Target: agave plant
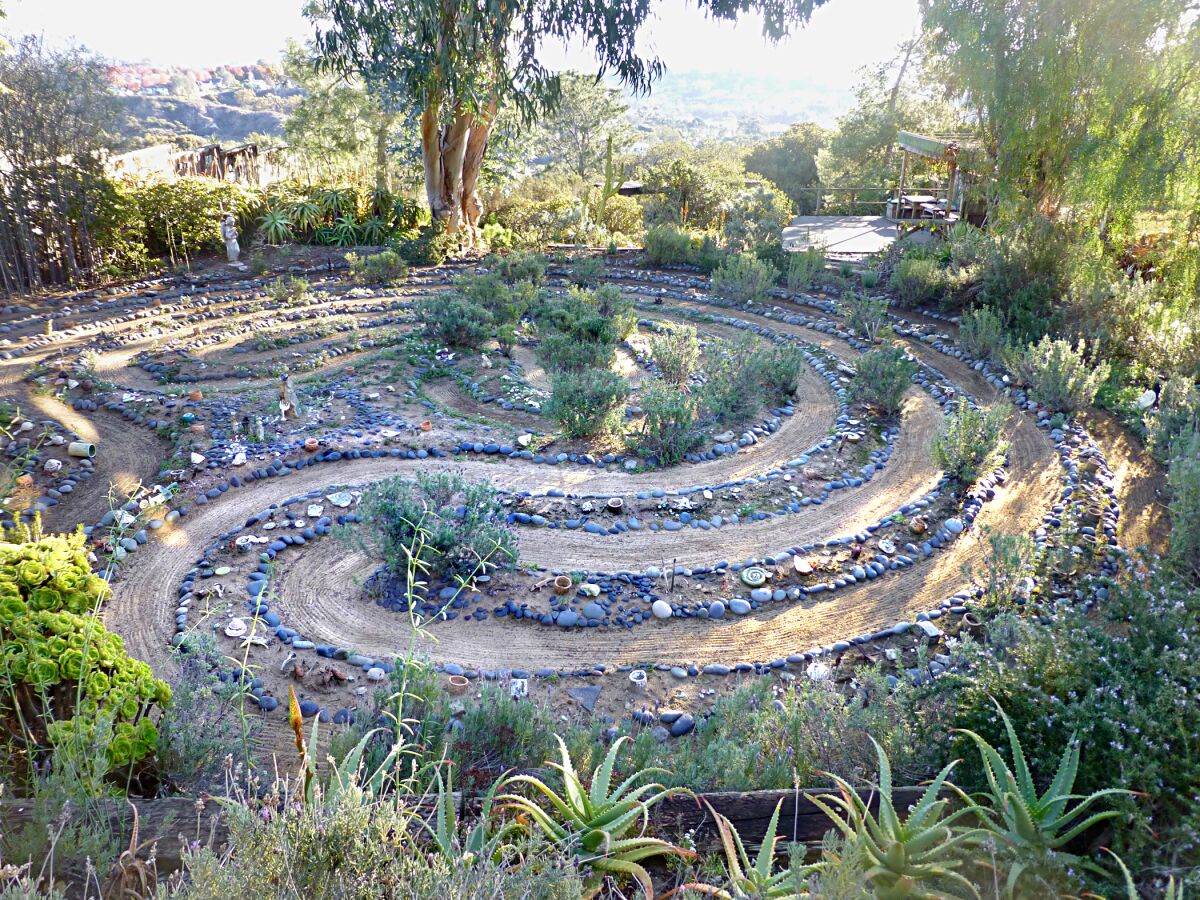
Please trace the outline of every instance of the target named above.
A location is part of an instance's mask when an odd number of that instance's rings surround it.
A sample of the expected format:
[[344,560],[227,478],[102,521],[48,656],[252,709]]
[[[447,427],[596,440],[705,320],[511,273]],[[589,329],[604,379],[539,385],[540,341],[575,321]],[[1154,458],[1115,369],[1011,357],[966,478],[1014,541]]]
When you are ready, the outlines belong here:
[[[560,795],[535,776],[519,775],[503,780],[504,787],[527,784],[548,801],[549,807],[544,808],[532,799],[512,793],[500,796],[506,807],[526,816],[556,844],[573,852],[580,865],[592,872],[585,884],[585,897],[594,897],[601,889],[607,877],[631,877],[638,882],[648,900],[653,896],[652,881],[640,861],[657,856],[693,857],[692,852],[663,840],[645,836],[649,809],[665,797],[689,792],[683,789],[668,789],[657,783],[636,784],[659,769],[638,770],[610,792],[610,785],[617,756],[628,735],[615,741],[603,761],[593,772],[590,790],[584,787],[564,742],[557,736],[562,763],[549,763],[562,774],[564,793]],[[637,833],[627,837],[636,826]]]
[[281,244],[291,240],[292,236],[291,224],[287,216],[283,211],[276,209],[269,209],[259,221],[259,230],[267,244]]
[[318,192],[316,199],[320,206],[324,215],[334,219],[346,215],[352,215],[358,202],[353,190],[349,188],[341,188],[339,189],[328,189]]
[[978,892],[968,879],[956,871],[961,862],[957,851],[981,841],[987,834],[986,829],[954,825],[958,820],[975,812],[970,803],[947,816],[948,799],[939,797],[944,789],[957,790],[947,779],[957,760],[948,764],[928,786],[918,803],[902,818],[893,804],[890,764],[882,748],[873,739],[879,762],[879,795],[878,816],[871,813],[868,802],[844,779],[830,773],[841,795],[822,795],[813,799],[848,839],[861,842],[871,864],[865,875],[877,898],[888,900],[929,896],[932,891],[943,896],[978,897]]
[[361,223],[358,233],[363,243],[371,245],[383,244],[387,237],[388,231],[387,223],[378,216],[372,216]]
[[389,215],[396,199],[392,192],[382,187],[377,187],[371,191],[369,198],[369,208],[372,214],[382,218]]
[[985,796],[990,802],[990,808],[975,807],[987,827],[1015,849],[1020,860],[1010,869],[1007,885],[1009,895],[1031,863],[1053,850],[1060,862],[1074,863],[1095,873],[1104,873],[1101,868],[1089,860],[1062,850],[1071,840],[1098,823],[1121,815],[1115,810],[1096,812],[1085,818],[1080,818],[1096,801],[1108,796],[1133,794],[1120,788],[1097,791],[1086,797],[1071,793],[1079,766],[1080,748],[1074,734],[1063,753],[1053,780],[1045,792],[1039,795],[1017,734],[1002,707],[995,704],[1005,726],[1016,772],[1012,770],[998,751],[977,733],[966,729],[956,730],[972,738],[980,751],[988,786]]
[[798,871],[790,867],[776,870],[774,864],[776,848],[779,839],[777,835],[778,822],[783,802],[781,798],[775,809],[756,858],[751,861],[738,831],[729,819],[716,811],[707,800],[703,801],[715,819],[726,860],[729,890],[698,882],[685,884],[671,892],[668,897],[685,896],[690,892],[706,894],[728,900],[740,900],[752,898],[766,900],[797,900],[801,895],[795,889],[798,878],[819,868],[819,864],[805,867]]
[[349,214],[338,218],[330,230],[332,235],[332,244],[339,247],[352,246],[358,242],[359,230],[355,221]]
[[294,227],[303,231],[310,231],[316,229],[322,221],[324,212],[320,204],[311,198],[306,198],[295,203],[290,210],[290,219]]

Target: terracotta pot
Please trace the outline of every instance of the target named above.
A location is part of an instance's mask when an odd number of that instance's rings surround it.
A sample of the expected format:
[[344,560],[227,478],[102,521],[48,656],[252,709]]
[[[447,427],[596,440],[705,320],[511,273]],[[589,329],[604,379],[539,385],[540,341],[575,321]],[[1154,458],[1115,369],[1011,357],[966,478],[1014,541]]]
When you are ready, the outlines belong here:
[[431,421],[427,420],[421,422],[419,427],[422,432],[427,432],[432,430],[433,425]]
[[456,675],[452,675],[448,677],[447,692],[452,695],[460,695],[466,692],[469,685],[469,680],[464,676]]
[[571,577],[564,575],[559,575],[554,580],[554,588],[556,593],[560,595],[565,595],[571,590],[573,583]]
[[968,612],[962,616],[962,625],[964,629],[973,635],[977,635],[983,632],[983,623],[974,613]]
[[203,395],[202,391],[198,390],[193,390],[188,393],[188,399],[191,401],[199,401],[203,399]]
[[309,452],[315,452],[319,446],[319,441],[315,438],[309,438],[305,440],[304,445],[305,450]]

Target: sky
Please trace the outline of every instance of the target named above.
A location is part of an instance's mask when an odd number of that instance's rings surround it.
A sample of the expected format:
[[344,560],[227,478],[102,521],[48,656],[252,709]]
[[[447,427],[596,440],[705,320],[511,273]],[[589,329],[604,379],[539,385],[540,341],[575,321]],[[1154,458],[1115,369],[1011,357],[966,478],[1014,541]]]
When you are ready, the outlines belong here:
[[[165,0],[4,0],[9,19],[0,21],[0,30],[11,34],[38,33],[54,44],[75,41],[100,54],[120,61],[196,67],[225,63],[239,64],[277,58],[289,39],[305,40],[312,31],[300,12],[304,0],[209,0],[196,4]],[[849,92],[861,67],[892,56],[895,45],[913,33],[919,20],[916,0],[832,0],[817,10],[807,28],[772,47],[761,37],[760,22],[749,16],[735,25],[710,21],[684,0],[660,0],[655,18],[638,37],[642,51],[659,55],[673,72],[738,73],[760,77],[798,79],[838,92]],[[546,46],[543,57],[550,67],[595,71],[592,56],[582,47]]]

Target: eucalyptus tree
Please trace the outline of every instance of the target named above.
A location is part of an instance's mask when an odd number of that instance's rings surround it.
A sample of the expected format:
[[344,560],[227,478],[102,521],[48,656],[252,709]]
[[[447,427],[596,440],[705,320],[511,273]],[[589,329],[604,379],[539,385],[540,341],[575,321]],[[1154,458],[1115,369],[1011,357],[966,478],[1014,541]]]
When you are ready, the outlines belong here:
[[[468,241],[475,241],[482,208],[476,188],[497,116],[505,106],[513,107],[527,123],[556,106],[561,97],[561,80],[537,58],[543,40],[580,41],[594,49],[600,76],[610,74],[633,91],[646,92],[664,68],[661,59],[640,56],[635,45],[636,33],[653,13],[650,0],[333,0],[312,0],[305,10],[316,29],[316,46],[329,69],[359,76],[399,104],[412,103],[420,110],[420,137],[426,192],[432,213],[452,233],[465,231]],[[700,9],[715,19],[732,20],[749,11],[763,14],[765,38],[778,39],[803,22],[826,0],[696,0]]]

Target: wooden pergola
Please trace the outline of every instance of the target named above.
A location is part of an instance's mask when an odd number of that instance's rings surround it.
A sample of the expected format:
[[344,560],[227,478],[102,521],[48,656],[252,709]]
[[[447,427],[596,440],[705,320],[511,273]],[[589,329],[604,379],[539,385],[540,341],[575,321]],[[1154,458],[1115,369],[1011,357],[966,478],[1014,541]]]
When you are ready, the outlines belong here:
[[[898,131],[897,142],[902,151],[901,170],[895,197],[889,205],[887,217],[899,222],[913,222],[915,227],[933,227],[952,224],[960,219],[960,210],[955,208],[954,200],[958,169],[959,142],[945,140],[904,131]],[[948,166],[948,185],[944,193],[944,204],[938,199],[936,190],[933,194],[911,194],[906,191],[909,157],[910,153],[943,162]]]

